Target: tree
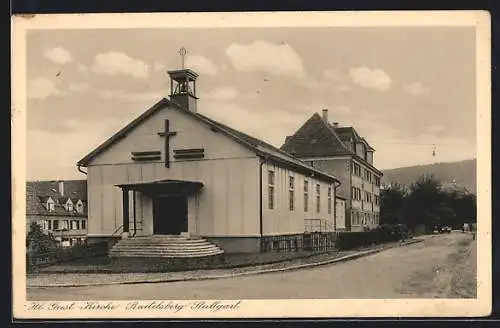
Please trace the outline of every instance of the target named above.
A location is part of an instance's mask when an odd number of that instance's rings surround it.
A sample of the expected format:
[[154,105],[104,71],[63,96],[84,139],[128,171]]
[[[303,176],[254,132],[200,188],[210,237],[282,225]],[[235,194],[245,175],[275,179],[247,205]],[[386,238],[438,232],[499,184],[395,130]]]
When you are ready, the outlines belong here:
[[29,252],[33,254],[41,254],[49,252],[53,250],[57,247],[57,242],[53,239],[51,235],[48,235],[44,233],[38,223],[32,222],[30,226],[30,230],[27,235],[26,240],[26,246]]
[[428,232],[430,230],[436,225],[440,225],[445,216],[450,214],[450,209],[443,200],[443,194],[441,191],[441,184],[431,176],[427,176],[423,175],[416,182],[411,185],[405,208],[404,213],[408,226],[413,228],[423,224]]
[[391,185],[384,189],[380,193],[380,224],[395,224],[404,223],[404,218],[402,213],[408,192],[405,186],[396,183],[392,183]]

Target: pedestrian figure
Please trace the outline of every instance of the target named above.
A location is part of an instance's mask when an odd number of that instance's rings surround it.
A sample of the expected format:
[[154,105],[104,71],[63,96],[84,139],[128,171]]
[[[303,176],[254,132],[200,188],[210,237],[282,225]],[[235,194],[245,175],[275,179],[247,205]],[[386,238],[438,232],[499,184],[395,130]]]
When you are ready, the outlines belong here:
[[466,227],[466,223],[463,223],[462,228],[462,232],[465,233]]

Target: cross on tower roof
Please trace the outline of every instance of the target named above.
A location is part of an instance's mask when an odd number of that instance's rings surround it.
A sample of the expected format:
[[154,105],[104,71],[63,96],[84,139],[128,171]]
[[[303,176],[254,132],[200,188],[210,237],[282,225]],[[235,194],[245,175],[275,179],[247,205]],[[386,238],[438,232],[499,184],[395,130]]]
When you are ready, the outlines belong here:
[[185,47],[181,47],[178,52],[180,54],[181,58],[181,68],[184,69],[185,67],[185,58],[187,54],[187,49]]

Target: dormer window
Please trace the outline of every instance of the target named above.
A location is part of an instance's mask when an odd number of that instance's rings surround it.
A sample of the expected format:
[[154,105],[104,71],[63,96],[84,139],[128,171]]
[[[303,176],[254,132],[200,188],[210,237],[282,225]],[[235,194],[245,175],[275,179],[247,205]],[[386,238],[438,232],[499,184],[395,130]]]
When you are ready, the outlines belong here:
[[77,204],[77,212],[79,213],[83,213],[83,204],[80,200]]

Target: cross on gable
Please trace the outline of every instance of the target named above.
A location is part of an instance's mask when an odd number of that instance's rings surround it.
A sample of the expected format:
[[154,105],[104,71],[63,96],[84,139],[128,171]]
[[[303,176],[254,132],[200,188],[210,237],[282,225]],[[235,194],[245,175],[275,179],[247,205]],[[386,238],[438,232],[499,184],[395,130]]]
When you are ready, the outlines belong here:
[[170,132],[169,125],[169,121],[167,118],[164,122],[164,131],[162,132],[158,132],[159,137],[165,137],[165,167],[169,168],[169,161],[170,163],[169,157],[170,153],[170,149],[169,145],[170,141],[170,137],[176,136],[177,132],[171,131]]
[[187,49],[183,47],[178,51],[178,52],[181,57],[181,68],[184,69],[185,67],[185,58],[187,54]]

